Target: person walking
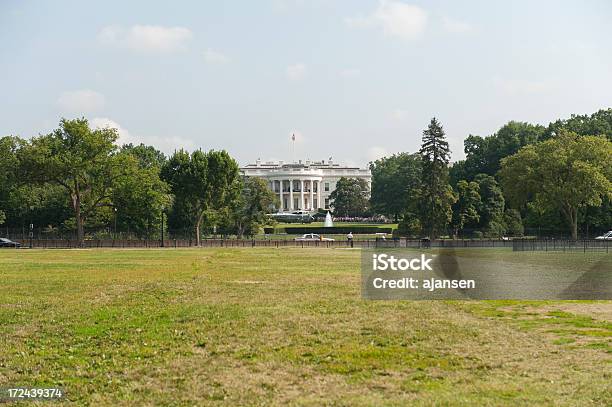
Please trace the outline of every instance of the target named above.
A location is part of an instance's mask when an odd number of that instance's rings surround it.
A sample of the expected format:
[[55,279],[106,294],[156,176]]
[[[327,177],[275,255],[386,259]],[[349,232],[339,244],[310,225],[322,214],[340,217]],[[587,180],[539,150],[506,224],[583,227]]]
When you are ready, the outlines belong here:
[[347,242],[348,244],[352,249],[353,245],[353,236],[352,232],[349,232],[347,235]]

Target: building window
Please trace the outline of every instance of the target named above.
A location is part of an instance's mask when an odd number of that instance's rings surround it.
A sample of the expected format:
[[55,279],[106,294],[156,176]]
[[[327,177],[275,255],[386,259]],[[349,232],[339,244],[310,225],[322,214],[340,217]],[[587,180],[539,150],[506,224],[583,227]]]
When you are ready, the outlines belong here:
[[329,198],[325,198],[325,209],[329,208]]
[[325,192],[329,192],[329,184],[327,181],[324,185],[324,190]]

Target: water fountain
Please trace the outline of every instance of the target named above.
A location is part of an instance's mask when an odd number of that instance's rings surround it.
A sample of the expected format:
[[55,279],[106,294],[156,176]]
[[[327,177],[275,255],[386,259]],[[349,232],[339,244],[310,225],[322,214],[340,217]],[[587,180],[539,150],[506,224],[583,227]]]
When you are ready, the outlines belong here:
[[330,212],[328,211],[326,215],[324,223],[324,227],[333,227],[333,221]]

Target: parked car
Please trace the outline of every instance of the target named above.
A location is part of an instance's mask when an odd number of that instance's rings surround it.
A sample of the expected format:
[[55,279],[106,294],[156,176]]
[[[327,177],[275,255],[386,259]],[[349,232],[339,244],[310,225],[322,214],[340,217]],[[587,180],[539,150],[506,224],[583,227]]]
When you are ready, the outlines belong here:
[[308,233],[300,237],[297,237],[293,240],[298,241],[334,241],[334,239],[333,238],[329,238],[321,237],[320,235],[312,233]]
[[18,248],[22,245],[20,243],[12,241],[12,240],[5,238],[0,238],[0,247],[7,247]]
[[602,235],[595,238],[595,239],[600,240],[612,240],[612,231],[610,231]]

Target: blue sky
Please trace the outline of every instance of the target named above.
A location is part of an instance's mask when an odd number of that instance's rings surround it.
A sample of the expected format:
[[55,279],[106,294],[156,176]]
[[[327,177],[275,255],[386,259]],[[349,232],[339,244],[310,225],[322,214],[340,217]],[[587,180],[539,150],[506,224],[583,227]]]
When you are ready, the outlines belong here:
[[54,129],[61,117],[88,117],[95,126],[119,126],[122,141],[145,142],[168,152],[178,148],[227,149],[242,165],[258,158],[291,160],[290,134],[297,133],[295,159],[329,159],[359,166],[384,154],[418,150],[422,131],[434,115],[444,124],[455,160],[463,157],[463,139],[470,134],[489,135],[509,120],[546,123],[576,113],[590,113],[612,105],[612,1],[403,1],[351,0],[168,1],[0,1],[0,135],[13,134],[28,137]]

